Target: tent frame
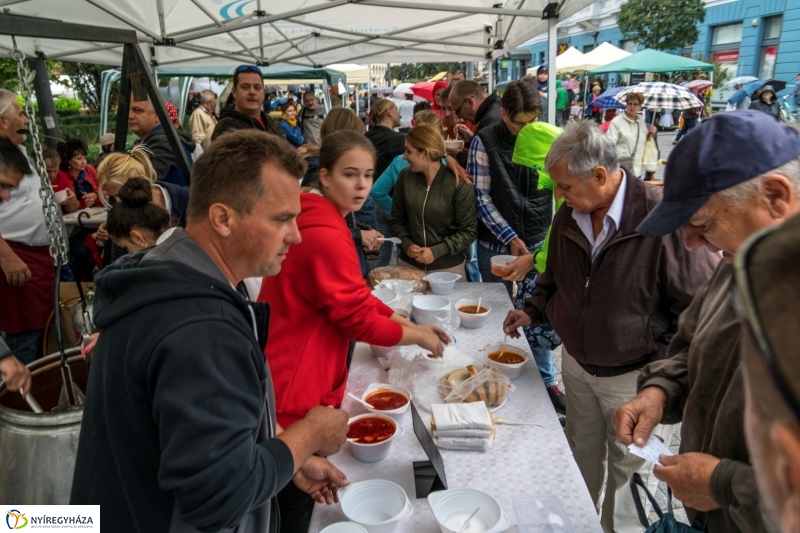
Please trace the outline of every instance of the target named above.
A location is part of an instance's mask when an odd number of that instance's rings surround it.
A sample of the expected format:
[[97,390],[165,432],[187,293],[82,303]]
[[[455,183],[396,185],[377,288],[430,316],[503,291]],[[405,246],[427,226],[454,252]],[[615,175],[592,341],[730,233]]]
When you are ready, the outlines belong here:
[[[26,37],[98,42],[122,44],[124,48],[123,55],[122,78],[115,144],[115,151],[124,151],[128,128],[128,113],[132,94],[139,100],[144,100],[149,96],[158,117],[164,129],[171,148],[176,157],[179,166],[188,180],[190,175],[190,167],[187,156],[181,145],[177,131],[169,118],[157,88],[138,45],[138,37],[134,31],[80,24],[75,24],[36,17],[24,17],[7,14],[0,14],[0,34]],[[48,83],[39,83],[36,97],[45,101],[52,101]],[[47,125],[43,114],[42,118],[46,133],[52,130]],[[43,55],[37,59],[44,59]]]

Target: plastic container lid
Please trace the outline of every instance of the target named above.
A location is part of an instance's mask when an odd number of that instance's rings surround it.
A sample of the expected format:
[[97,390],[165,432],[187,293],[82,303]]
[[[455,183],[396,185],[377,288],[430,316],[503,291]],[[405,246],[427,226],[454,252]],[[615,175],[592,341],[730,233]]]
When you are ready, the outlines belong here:
[[575,533],[572,524],[561,501],[556,496],[550,495],[543,496],[533,495],[525,495],[514,498],[514,508],[519,528],[522,533]]

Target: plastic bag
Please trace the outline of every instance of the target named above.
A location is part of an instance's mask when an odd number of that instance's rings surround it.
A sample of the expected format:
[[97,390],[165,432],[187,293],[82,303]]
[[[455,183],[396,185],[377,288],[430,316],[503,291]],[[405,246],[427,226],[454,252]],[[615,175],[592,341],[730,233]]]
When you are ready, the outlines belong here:
[[[439,389],[446,403],[468,403],[478,401],[484,401],[489,408],[499,407],[505,402],[508,392],[510,382],[507,376],[497,369],[487,366],[480,370],[471,365],[465,369],[459,369],[444,376],[439,381]],[[469,377],[465,379],[464,370],[468,373]]]
[[387,360],[384,360],[384,368],[388,374],[388,382],[405,388],[411,392],[416,406],[430,413],[430,405],[441,403],[443,397],[439,391],[439,376],[445,375],[459,368],[463,368],[473,363],[473,359],[454,346],[450,345],[445,347],[443,357],[439,359],[433,359],[422,353],[421,349],[416,346],[410,346],[398,347],[387,354]]
[[414,284],[411,291],[418,292],[427,292],[430,288],[429,283],[422,278],[428,274],[426,272],[413,268],[398,266],[387,266],[383,267],[378,267],[370,271],[367,278],[371,288],[373,288],[384,280],[396,279],[412,281]]
[[644,147],[644,151],[642,165],[643,170],[647,172],[656,172],[659,158],[658,148],[654,139],[650,138],[646,143]]

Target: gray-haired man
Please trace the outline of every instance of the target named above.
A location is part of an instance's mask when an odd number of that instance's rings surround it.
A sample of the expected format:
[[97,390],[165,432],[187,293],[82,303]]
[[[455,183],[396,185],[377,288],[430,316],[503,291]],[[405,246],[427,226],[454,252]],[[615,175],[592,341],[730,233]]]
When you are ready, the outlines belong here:
[[[650,486],[656,485],[648,464],[617,443],[611,418],[616,408],[635,396],[638,372],[646,364],[663,356],[677,327],[677,318],[696,292],[711,275],[719,258],[704,250],[686,251],[682,234],[677,231],[661,237],[642,237],[635,229],[661,198],[661,189],[642,182],[618,164],[614,144],[589,121],[570,124],[552,145],[545,164],[556,187],[555,194],[566,201],[553,220],[546,266],[524,311],[512,311],[504,323],[505,332],[515,336],[517,327],[550,322],[564,343],[562,369],[567,398],[567,421],[566,434],[574,456],[597,507],[605,532],[625,533],[641,531],[627,481],[638,471]],[[674,428],[660,425],[654,432],[669,442]]]
[[217,118],[214,112],[217,96],[212,90],[203,90],[200,95],[200,105],[192,113],[189,124],[192,138],[196,143],[202,143],[206,138],[210,139],[217,122]]

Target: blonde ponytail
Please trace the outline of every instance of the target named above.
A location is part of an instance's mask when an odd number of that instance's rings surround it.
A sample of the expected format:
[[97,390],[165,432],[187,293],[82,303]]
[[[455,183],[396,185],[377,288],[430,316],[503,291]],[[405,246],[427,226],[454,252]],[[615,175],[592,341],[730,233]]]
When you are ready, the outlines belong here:
[[[104,159],[97,169],[99,190],[103,191],[106,185],[113,182],[122,186],[131,178],[143,178],[155,184],[156,174],[148,155],[149,149],[143,145],[138,145],[126,152],[113,153]],[[105,194],[99,194],[100,200],[107,207],[111,207]]]

